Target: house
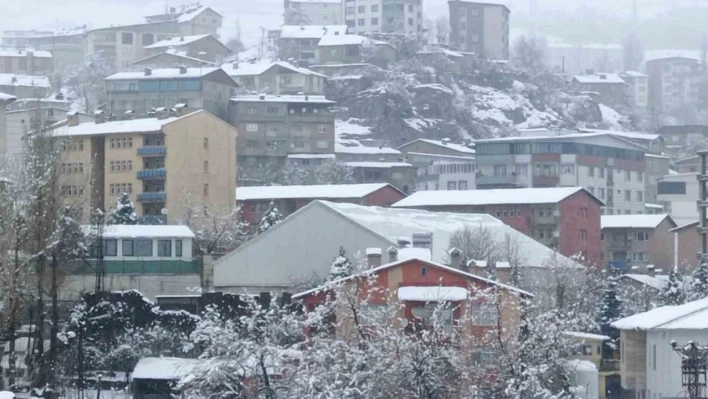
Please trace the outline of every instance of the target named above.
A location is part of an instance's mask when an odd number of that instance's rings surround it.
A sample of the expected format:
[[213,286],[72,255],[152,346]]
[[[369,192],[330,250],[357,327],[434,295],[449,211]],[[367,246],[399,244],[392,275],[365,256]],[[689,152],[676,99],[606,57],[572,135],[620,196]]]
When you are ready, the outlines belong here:
[[439,140],[423,139],[416,139],[397,148],[402,153],[405,160],[417,167],[416,189],[420,191],[433,190],[464,190],[476,188],[476,176],[475,151],[472,147],[472,143],[466,144],[453,143],[448,139]]
[[700,168],[699,162],[701,158],[697,155],[692,156],[674,160],[673,165],[675,166],[676,170],[679,174],[686,173],[697,173]]
[[1,38],[4,46],[9,46],[16,49],[25,48],[33,49],[37,51],[48,51],[52,57],[52,68],[58,70],[64,70],[69,67],[74,67],[84,62],[84,58],[83,37],[86,32],[86,25],[82,26],[54,31],[20,30],[10,31],[4,31]]
[[176,68],[180,66],[189,67],[196,67],[200,68],[217,66],[215,63],[201,59],[184,55],[177,50],[169,49],[167,51],[153,55],[134,61],[130,66],[137,68],[146,68],[155,69]]
[[196,4],[185,5],[178,7],[170,7],[166,13],[147,16],[144,17],[147,23],[172,22],[176,22],[179,28],[179,34],[183,36],[188,35],[210,34],[218,38],[218,31],[222,24],[223,16],[216,12],[212,8],[195,3]]
[[134,399],[171,399],[179,395],[179,391],[175,387],[182,379],[192,374],[203,362],[197,359],[166,357],[146,357],[139,360],[134,369],[132,375],[132,391]]
[[573,87],[578,91],[583,92],[590,92],[598,94],[598,102],[610,106],[628,104],[627,97],[627,84],[618,74],[602,73],[597,74],[577,75],[573,77],[572,82]]
[[697,172],[688,173],[668,174],[657,179],[657,202],[663,205],[667,212],[677,223],[682,225],[699,219],[699,213],[696,201],[699,199],[699,184]]
[[173,50],[175,54],[194,58],[211,62],[222,60],[231,54],[231,50],[211,34],[200,34],[202,35],[180,36],[173,37],[159,41],[144,47],[146,56],[152,56],[167,52],[169,50]]
[[43,98],[48,96],[51,92],[52,88],[48,77],[44,76],[25,75],[2,73],[0,73],[0,92],[12,95],[19,99],[28,98]]
[[[385,323],[400,328],[409,333],[413,333],[418,329],[433,328],[433,313],[442,303],[450,306],[440,315],[446,328],[458,331],[459,340],[456,344],[462,346],[468,342],[477,347],[466,348],[472,351],[483,351],[485,334],[490,333],[501,323],[507,338],[514,338],[520,331],[523,315],[523,299],[533,297],[529,292],[466,272],[457,268],[417,258],[394,260],[381,266],[381,248],[368,248],[368,267],[366,271],[330,282],[316,288],[296,294],[292,299],[301,301],[306,309],[313,310],[331,297],[339,295],[352,295],[351,301],[361,301],[362,313],[372,312],[373,308],[382,313],[384,309],[399,309],[383,317],[364,317],[364,328],[374,323]],[[356,327],[346,313],[336,314],[333,327],[335,336],[344,340],[355,339],[357,335]],[[480,361],[486,366],[493,365],[493,359],[480,355]],[[481,293],[489,291],[490,297]]]
[[648,97],[650,110],[654,113],[668,113],[676,111],[680,107],[699,101],[699,89],[703,81],[703,75],[700,62],[695,59],[680,57],[671,57],[667,58],[655,59],[646,62],[646,72],[648,76]]
[[316,51],[319,41],[326,35],[345,35],[347,31],[347,25],[299,25],[283,25],[280,31],[280,36],[278,40],[279,58],[283,60],[293,60],[313,63],[316,57]]
[[485,1],[452,0],[447,3],[449,7],[450,43],[452,49],[474,53],[481,58],[495,60],[509,60],[509,17],[511,12],[508,7],[502,4],[495,4]]
[[582,332],[571,331],[563,333],[572,341],[573,345],[571,359],[580,362],[590,362],[599,373],[598,378],[595,382],[598,386],[599,398],[608,399],[612,399],[621,393],[621,387],[619,369],[619,359],[606,358],[603,354],[605,342],[611,339],[609,336]]
[[673,266],[674,260],[673,234],[669,231],[678,226],[668,214],[659,215],[603,215],[601,219],[602,237],[602,258],[611,268],[626,271],[635,266],[646,268],[649,264],[665,270]]
[[108,113],[118,117],[125,117],[127,111],[132,111],[138,116],[145,116],[157,109],[163,107],[169,109],[174,107],[178,104],[185,104],[191,109],[203,109],[223,120],[227,120],[229,100],[233,90],[239,86],[220,68],[190,68],[182,66],[172,68],[156,69],[147,68],[139,72],[122,72],[111,75],[105,78],[108,101]]
[[357,63],[361,62],[361,48],[367,40],[364,36],[347,34],[345,35],[326,35],[321,38],[317,45],[315,61],[318,65],[337,64],[344,64]]
[[[448,261],[451,235],[465,226],[488,228],[500,241],[508,234],[510,239],[517,240],[524,255],[522,274],[528,275],[537,271],[541,273],[550,260],[565,258],[489,215],[471,214],[435,213],[417,210],[394,208],[370,207],[352,204],[335,203],[318,200],[311,202],[265,233],[256,237],[214,263],[215,289],[226,292],[244,292],[280,291],[287,289],[300,281],[316,277],[321,279],[328,275],[332,262],[340,247],[344,247],[350,259],[355,262],[358,251],[363,253],[367,248],[411,247],[429,249],[430,262],[442,264]],[[388,259],[381,262],[391,263],[390,253]]]
[[[147,297],[154,299],[157,295],[186,294],[189,287],[202,287],[202,278],[199,261],[196,255],[196,248],[193,244],[196,235],[186,226],[180,225],[110,225],[102,228],[103,264],[105,272],[105,289],[109,291],[121,291],[135,289]],[[97,265],[99,261],[97,248],[98,232],[95,226],[82,226],[85,233],[93,243],[87,260],[76,261],[69,266],[67,275],[59,291],[59,300],[68,304],[78,301],[84,293],[93,291],[95,287]]]
[[373,183],[388,182],[406,194],[410,194],[415,186],[416,168],[411,164],[404,162],[358,161],[343,162],[343,164],[352,169],[353,179],[358,183]]
[[692,272],[698,266],[702,252],[701,235],[699,231],[699,222],[695,221],[678,226],[668,231],[674,234],[674,247],[675,259],[674,264],[678,266],[682,273],[687,274]]
[[624,71],[619,74],[619,76],[627,85],[630,100],[630,104],[636,109],[641,112],[646,112],[649,102],[648,75],[635,71]]
[[649,398],[675,398],[683,396],[686,389],[683,385],[681,358],[674,350],[670,342],[674,341],[681,347],[691,342],[702,343],[708,341],[708,331],[705,327],[705,321],[708,317],[708,299],[703,299],[676,306],[664,306],[615,321],[612,326],[620,330],[621,356],[621,387],[634,397]]
[[693,140],[700,142],[708,136],[708,125],[664,125],[655,132],[666,138],[668,148],[675,151],[679,149],[679,151]]
[[53,70],[53,65],[52,54],[48,51],[37,51],[29,49],[24,49],[4,48],[0,47],[0,73],[8,73],[24,75],[32,75],[47,76],[51,74]]
[[339,203],[350,203],[367,206],[376,206],[387,207],[405,197],[404,193],[389,184],[384,183],[360,184],[285,186],[263,186],[239,187],[236,191],[236,203],[241,206],[241,210],[244,220],[253,225],[257,225],[270,202],[274,202],[283,217],[286,217],[315,200],[324,200]]
[[117,196],[127,192],[136,204],[137,215],[151,222],[173,223],[184,218],[191,205],[200,208],[207,206],[230,212],[235,205],[234,193],[236,186],[236,129],[203,109],[189,113],[182,107],[180,116],[170,116],[166,110],[161,110],[156,117],[107,122],[102,114],[97,114],[95,122],[79,123],[78,114],[69,115],[66,125],[54,128],[51,134],[59,140],[59,185],[66,199],[87,207],[111,210]]
[[475,159],[478,171],[476,182],[477,189],[535,187],[584,187],[605,203],[604,214],[644,213],[645,208],[645,198],[646,148],[616,135],[605,132],[580,133],[551,136],[540,134],[529,136],[476,140],[475,145]]
[[229,120],[239,131],[239,178],[260,181],[264,181],[267,174],[279,170],[285,164],[287,157],[293,154],[302,154],[331,155],[334,151],[334,127],[335,115],[330,108],[336,103],[318,95],[261,95],[240,95],[232,97],[230,101]]
[[422,34],[424,26],[423,11],[424,7],[421,0],[397,0],[393,2],[386,0],[351,0],[344,3],[344,19],[348,33],[356,34],[379,33],[392,33],[416,36]]
[[291,95],[302,94],[323,95],[327,77],[310,69],[299,67],[284,61],[268,62],[254,62],[240,62],[236,61],[222,65],[222,69],[238,83],[241,88],[248,91],[254,91],[258,93]]
[[519,231],[543,244],[556,249],[562,254],[569,257],[580,255],[590,264],[600,267],[601,263],[600,241],[600,221],[602,201],[582,187],[564,187],[560,188],[539,188],[445,191],[418,191],[394,204],[394,208],[408,208],[434,211],[492,215]]
[[285,0],[284,5],[284,21],[285,25],[325,25],[344,24],[343,11],[343,0]]

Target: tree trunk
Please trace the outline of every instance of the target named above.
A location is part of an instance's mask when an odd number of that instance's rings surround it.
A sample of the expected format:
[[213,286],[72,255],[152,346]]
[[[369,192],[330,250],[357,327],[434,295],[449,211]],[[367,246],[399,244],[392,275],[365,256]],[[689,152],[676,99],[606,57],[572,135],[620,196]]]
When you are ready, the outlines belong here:
[[36,276],[37,280],[36,285],[37,294],[36,309],[36,335],[34,338],[33,353],[29,354],[33,365],[32,370],[28,370],[28,374],[32,371],[37,371],[33,386],[42,388],[45,385],[47,372],[43,356],[45,352],[44,347],[44,308],[43,287],[44,257],[40,256],[37,260],[36,269]]
[[12,389],[16,382],[16,366],[17,356],[15,348],[16,330],[16,320],[11,320],[8,328],[9,350],[8,378],[8,389]]
[[57,341],[59,317],[58,304],[58,261],[56,256],[53,255],[51,265],[51,284],[50,293],[52,304],[51,322],[50,341],[50,345],[47,370],[48,369],[49,373],[46,381],[51,385],[55,383],[56,364],[57,354]]

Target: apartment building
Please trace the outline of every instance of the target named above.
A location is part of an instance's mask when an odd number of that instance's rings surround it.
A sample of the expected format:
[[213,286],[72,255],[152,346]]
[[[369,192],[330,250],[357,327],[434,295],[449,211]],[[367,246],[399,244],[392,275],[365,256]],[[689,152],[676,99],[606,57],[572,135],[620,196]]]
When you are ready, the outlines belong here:
[[108,210],[112,208],[117,197],[126,191],[136,203],[136,211],[145,222],[176,223],[184,218],[189,207],[201,209],[206,206],[229,211],[235,206],[234,193],[236,182],[236,128],[202,109],[188,114],[184,108],[180,110],[181,116],[170,116],[166,113],[158,113],[157,117],[107,122],[99,112],[95,122],[79,124],[77,115],[70,115],[67,124],[54,130],[53,135],[61,140],[60,181],[63,194],[68,200]]
[[692,140],[699,142],[708,137],[708,125],[664,125],[655,132],[664,137],[667,143],[667,150],[673,154],[676,153],[682,153],[683,148]]
[[587,92],[596,93],[598,102],[609,106],[622,105],[628,105],[628,85],[618,74],[602,73],[597,74],[577,75],[573,77],[572,84],[575,89],[580,92]]
[[30,98],[34,99],[48,97],[51,93],[52,89],[50,81],[47,76],[24,75],[4,73],[0,73],[0,92],[10,94],[20,99]]
[[9,105],[13,103],[17,99],[14,96],[0,92],[0,145],[6,146],[7,138],[7,129],[6,110]]
[[360,34],[380,32],[385,33],[397,33],[409,35],[421,35],[423,30],[423,6],[421,0],[344,0],[344,20],[349,33]]
[[509,60],[509,20],[510,12],[509,8],[501,4],[495,4],[482,1],[449,0],[450,45],[454,49],[462,51],[475,53],[478,57],[495,60]]
[[4,48],[0,47],[0,73],[10,73],[24,75],[41,75],[48,76],[53,70],[53,62],[52,55],[49,51],[17,49],[11,48]]
[[343,0],[284,0],[284,21],[285,25],[332,25],[344,23],[343,14]]
[[39,51],[47,51],[52,54],[53,67],[58,70],[62,70],[68,67],[79,65],[84,62],[84,56],[83,37],[86,32],[86,25],[78,27],[54,31],[21,30],[15,31],[4,31],[1,38],[3,46],[18,48],[33,49]]
[[290,63],[282,61],[270,62],[241,62],[236,61],[222,65],[222,69],[231,77],[245,90],[258,93],[291,95],[300,94],[323,94],[327,77],[321,74],[306,68],[296,66]]
[[630,103],[637,111],[644,112],[647,110],[649,103],[649,90],[648,75],[635,71],[624,71],[619,74],[619,76],[627,85]]
[[698,172],[689,172],[687,173],[669,174],[657,179],[657,203],[663,205],[667,213],[680,225],[699,220],[699,210],[696,202],[699,197],[699,185]]
[[[69,111],[68,108],[64,108],[53,105],[38,104],[36,107],[30,108],[8,110],[6,114],[7,124],[7,128],[5,132],[0,134],[0,154],[17,155],[21,152],[24,135],[31,131],[39,128],[48,127],[65,120]],[[76,112],[80,122],[91,122],[95,120],[95,117],[86,113]]]
[[346,25],[284,25],[281,28],[277,42],[278,46],[279,58],[286,61],[294,60],[307,63],[315,63],[317,45],[324,35],[345,35],[348,31]]
[[467,190],[476,188],[476,176],[475,151],[471,142],[464,144],[454,143],[448,139],[439,140],[423,139],[417,139],[398,147],[402,154],[403,159],[417,167],[416,187],[417,191],[436,190]]
[[189,68],[180,66],[172,68],[156,69],[147,68],[139,72],[122,72],[111,75],[105,79],[107,87],[108,101],[108,112],[114,116],[120,118],[125,116],[126,112],[132,111],[139,116],[144,116],[160,108],[170,109],[179,104],[185,104],[191,109],[203,109],[227,121],[229,98],[233,91],[238,85],[220,68]]
[[173,49],[169,49],[164,52],[153,55],[134,61],[131,65],[131,70],[140,70],[146,68],[156,69],[173,68],[178,66],[193,67],[214,67],[218,66],[216,63],[196,58],[183,55],[178,51]]
[[334,154],[334,126],[335,114],[329,109],[335,103],[321,96],[297,95],[239,95],[231,98],[229,122],[239,130],[239,173],[242,178],[263,180],[264,174],[282,167],[290,154]]
[[681,107],[694,103],[698,101],[698,91],[704,76],[700,71],[701,66],[698,60],[682,57],[665,58],[646,61],[646,71],[648,76],[649,102],[649,111],[653,113],[664,113],[676,111]]
[[492,215],[519,231],[541,243],[557,250],[563,255],[572,256],[581,255],[589,264],[601,267],[600,241],[600,220],[602,201],[582,187],[564,187],[562,188],[536,188],[456,191],[418,191],[394,204],[394,208],[409,208],[440,212],[453,212]]
[[188,57],[211,62],[215,62],[219,60],[223,60],[231,54],[231,50],[211,34],[202,34],[200,35],[180,36],[172,37],[168,39],[162,40],[147,46],[144,48],[146,56],[153,56],[171,51],[172,54]]
[[653,265],[657,268],[667,270],[673,267],[674,257],[674,243],[673,234],[669,231],[678,226],[668,214],[648,215],[603,215],[601,220],[602,232],[602,258],[613,269],[628,271],[634,267],[645,268],[649,265]]
[[557,136],[539,136],[517,137],[479,140],[475,142],[476,152],[475,156],[478,169],[476,181],[477,189],[537,187],[583,187],[596,196],[605,203],[603,214],[636,214],[644,212],[646,200],[645,195],[646,170],[645,147],[639,145],[607,133],[580,133]]

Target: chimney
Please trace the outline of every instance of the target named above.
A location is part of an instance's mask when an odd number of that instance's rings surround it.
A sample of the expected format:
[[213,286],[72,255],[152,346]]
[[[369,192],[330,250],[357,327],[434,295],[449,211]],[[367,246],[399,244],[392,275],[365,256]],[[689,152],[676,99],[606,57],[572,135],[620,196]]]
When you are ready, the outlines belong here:
[[144,76],[150,76],[152,73],[152,69],[148,67],[147,67],[145,68],[144,69]]
[[309,96],[307,95],[305,95],[304,98],[305,101],[309,101]]
[[104,111],[99,109],[94,111],[95,123],[98,124],[104,123],[106,120],[106,116]]
[[266,93],[260,93],[259,95],[259,99],[261,100],[265,100],[266,95],[264,94]]
[[179,73],[182,74],[186,74],[187,72],[187,67],[183,65],[181,65],[177,68],[179,68]]
[[180,42],[184,42],[184,36],[183,36],[181,37],[180,38]]
[[186,103],[179,103],[175,105],[174,108],[176,112],[176,116],[178,116],[178,117],[186,115],[188,112],[188,107]]
[[594,73],[594,69],[587,69],[586,72],[587,75],[593,75]]
[[240,62],[236,61],[234,63],[233,61],[232,68],[235,69],[239,69],[239,63]]
[[461,268],[461,253],[460,249],[454,247],[449,250],[450,261],[450,265],[452,268],[460,270]]
[[392,246],[389,247],[387,251],[389,255],[389,263],[397,262],[398,260],[398,249],[397,247],[392,245]]
[[653,265],[647,265],[646,269],[647,271],[647,275],[652,276],[650,277],[655,277],[655,266]]
[[17,77],[13,76],[11,79],[11,83],[17,83]]
[[79,123],[79,115],[78,111],[71,111],[67,113],[67,126],[71,127],[72,126],[77,126]]
[[166,119],[169,115],[169,110],[168,110],[164,107],[160,107],[156,109],[155,108],[155,112],[158,120],[162,120]]
[[605,74],[600,74],[599,76],[601,80],[605,80],[607,79],[607,75]]
[[136,119],[137,115],[135,111],[133,110],[128,110],[123,114],[129,119]]
[[367,248],[366,251],[367,258],[368,264],[369,269],[375,268],[381,266],[381,248]]

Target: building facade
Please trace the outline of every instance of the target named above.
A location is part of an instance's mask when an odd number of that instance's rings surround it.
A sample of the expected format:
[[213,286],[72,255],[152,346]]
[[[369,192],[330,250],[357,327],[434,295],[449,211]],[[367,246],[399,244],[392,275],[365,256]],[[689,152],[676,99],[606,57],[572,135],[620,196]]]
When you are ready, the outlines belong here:
[[646,112],[649,104],[649,96],[648,75],[635,71],[625,71],[619,74],[620,78],[624,80],[627,85],[628,93],[631,104],[638,112]]
[[418,139],[398,147],[402,154],[403,159],[417,167],[416,190],[420,191],[431,190],[467,190],[476,188],[476,167],[474,155],[475,151],[471,142],[467,144],[454,143],[447,139],[440,140]]
[[308,94],[323,95],[327,78],[326,76],[306,68],[298,67],[285,61],[269,62],[236,62],[221,65],[223,70],[237,82],[241,88],[250,92],[293,95],[300,94]]
[[[4,133],[0,133],[0,153],[10,155],[20,155],[22,148],[23,136],[35,129],[47,127],[66,119],[67,115],[68,109],[50,106],[45,106],[37,105],[39,107],[14,110],[7,111],[7,128]],[[82,113],[78,113],[79,122],[92,122],[96,118],[92,115]]]
[[2,38],[2,45],[17,48],[28,48],[41,51],[48,51],[52,55],[53,67],[58,70],[62,70],[68,67],[80,65],[84,62],[84,56],[83,37],[86,32],[86,26],[84,26],[57,31],[38,31],[34,30],[18,31],[4,31]]
[[551,137],[546,136],[501,138],[480,140],[476,141],[476,160],[478,171],[476,181],[477,189],[535,187],[583,187],[596,196],[605,203],[603,214],[635,214],[644,212],[645,208],[646,148],[609,134],[597,133],[595,134],[573,134]]
[[657,202],[663,206],[667,213],[680,225],[699,220],[699,209],[696,202],[699,197],[699,187],[698,172],[690,173],[670,174],[657,179]]
[[572,82],[573,86],[576,91],[597,93],[598,97],[598,102],[609,106],[622,105],[629,105],[629,97],[628,86],[624,80],[616,74],[602,73],[597,74],[579,75],[574,76]]
[[475,53],[479,58],[497,60],[509,60],[509,24],[510,10],[505,5],[492,3],[461,0],[448,0],[450,20],[450,45],[455,49],[462,51]]
[[284,23],[287,25],[335,25],[344,23],[343,14],[343,0],[319,0],[315,1],[309,0],[284,0]]
[[227,58],[231,53],[230,49],[223,44],[215,37],[210,34],[201,34],[203,35],[182,36],[178,36],[156,42],[144,48],[146,56],[152,56],[166,52],[170,50],[177,54],[201,60],[213,62]]
[[684,106],[698,101],[698,90],[703,78],[699,61],[694,59],[681,57],[672,57],[646,61],[646,70],[648,77],[649,101],[649,112],[653,114],[673,112]]
[[311,64],[315,62],[317,45],[324,35],[345,35],[347,32],[347,25],[282,25],[277,41],[280,60],[293,60]]
[[352,169],[353,180],[358,183],[375,183],[388,182],[406,194],[410,194],[415,187],[416,169],[413,165],[405,162],[393,162],[365,161],[361,162],[356,161],[352,162],[344,162],[345,165]]
[[421,0],[344,0],[344,19],[348,32],[353,34],[376,33],[399,33],[409,35],[421,35],[423,31],[423,5]]
[[41,51],[18,49],[0,49],[0,73],[11,73],[25,75],[38,75],[47,76],[51,74],[53,70],[53,63],[52,54],[48,51]]
[[644,269],[649,265],[653,265],[657,268],[667,270],[674,265],[674,237],[670,230],[678,226],[668,214],[658,215],[602,215],[602,244],[603,260],[608,263],[611,268],[623,271],[629,271],[634,265]]

